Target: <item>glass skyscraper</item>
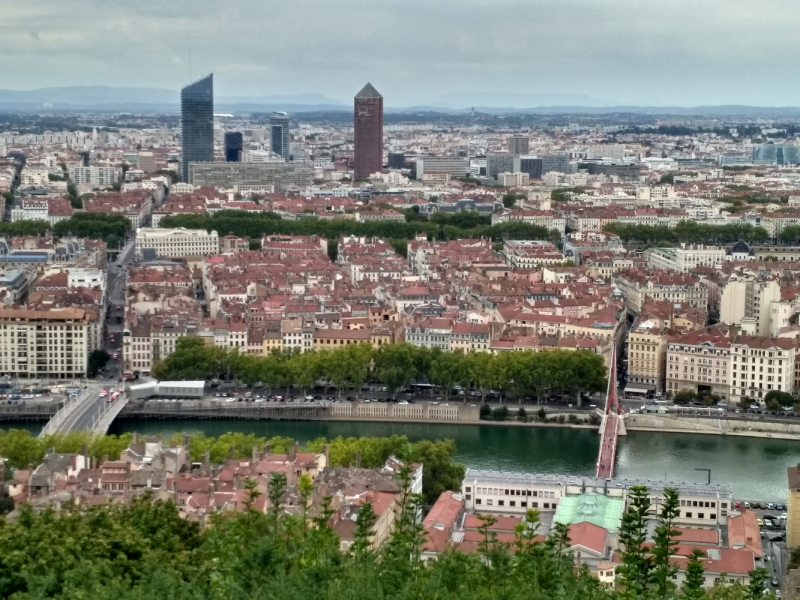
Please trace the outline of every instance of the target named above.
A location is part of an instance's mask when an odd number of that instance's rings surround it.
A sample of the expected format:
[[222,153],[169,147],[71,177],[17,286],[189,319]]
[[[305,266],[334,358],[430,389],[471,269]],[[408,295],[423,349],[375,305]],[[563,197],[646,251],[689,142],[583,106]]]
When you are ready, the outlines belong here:
[[241,162],[241,155],[243,148],[243,134],[240,132],[225,132],[225,156],[226,162]]
[[213,74],[195,82],[182,89],[181,94],[182,159],[182,181],[189,182],[189,162],[213,162],[214,158],[213,86]]
[[797,146],[789,144],[761,144],[753,146],[752,158],[754,163],[761,164],[776,164],[780,165],[789,164],[796,164],[800,163],[800,150]]
[[270,148],[272,152],[284,158],[287,162],[290,157],[289,138],[289,124],[290,120],[286,112],[275,112],[270,117],[271,146]]

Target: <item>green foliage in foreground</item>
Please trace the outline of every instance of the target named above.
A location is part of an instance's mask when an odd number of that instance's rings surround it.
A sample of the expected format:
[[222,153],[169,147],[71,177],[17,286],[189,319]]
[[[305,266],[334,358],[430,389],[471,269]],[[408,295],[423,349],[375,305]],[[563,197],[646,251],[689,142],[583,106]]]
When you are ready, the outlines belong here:
[[[131,600],[171,599],[178,600],[362,600],[384,599],[535,600],[567,599],[572,600],[672,599],[747,600],[764,597],[761,587],[767,572],[761,569],[751,573],[751,586],[718,584],[710,591],[702,590],[703,563],[696,558],[691,562],[690,576],[680,589],[671,580],[676,531],[671,528],[678,495],[671,496],[668,508],[662,511],[652,554],[646,557],[634,549],[625,549],[618,590],[605,589],[584,567],[576,568],[573,556],[563,551],[570,545],[567,526],[557,524],[545,542],[536,539],[540,514],[531,509],[516,530],[512,544],[501,543],[490,530],[493,517],[482,517],[481,538],[473,554],[445,551],[433,562],[422,561],[426,534],[415,519],[421,498],[406,491],[399,496],[394,531],[380,549],[373,549],[374,510],[367,502],[356,520],[352,546],[344,552],[331,525],[331,498],[324,499],[317,511],[310,511],[311,487],[301,486],[297,515],[286,514],[275,501],[285,488],[285,475],[275,474],[270,477],[268,512],[218,513],[211,516],[210,526],[201,531],[196,524],[181,519],[172,503],[153,502],[149,495],[134,501],[131,506],[110,505],[36,513],[25,507],[11,524],[0,519],[0,597],[13,600],[56,599]],[[635,490],[631,510],[626,514],[620,539],[637,542],[642,502],[635,497],[646,497],[646,488]],[[246,506],[252,506],[259,493],[248,483],[249,497]],[[408,491],[409,473],[405,469],[399,476],[401,487]]]
[[[390,437],[338,437],[331,440],[320,438],[308,442],[301,449],[321,454],[327,442],[331,466],[354,466],[359,452],[362,467],[373,468],[381,466],[389,456],[408,453],[412,462],[424,464],[423,492],[428,502],[433,503],[443,491],[459,489],[465,473],[464,466],[455,461],[456,446],[453,440],[421,441],[410,444],[407,437],[394,435]],[[24,430],[12,429],[8,431],[0,430],[0,455],[8,460],[8,467],[23,468],[40,463],[48,449],[52,448],[58,453],[80,453],[85,445],[91,456],[99,460],[106,456],[113,460],[118,459],[120,454],[132,442],[132,434],[94,436],[88,432],[51,435],[41,439]],[[269,444],[273,453],[284,454],[296,443],[294,439],[279,436],[269,439],[252,434],[227,433],[217,437],[210,437],[200,434],[188,435],[190,459],[198,463],[208,451],[211,463],[222,464],[233,450],[235,458],[249,458],[254,447],[261,449]],[[169,446],[183,443],[183,434],[177,434],[164,442]]]

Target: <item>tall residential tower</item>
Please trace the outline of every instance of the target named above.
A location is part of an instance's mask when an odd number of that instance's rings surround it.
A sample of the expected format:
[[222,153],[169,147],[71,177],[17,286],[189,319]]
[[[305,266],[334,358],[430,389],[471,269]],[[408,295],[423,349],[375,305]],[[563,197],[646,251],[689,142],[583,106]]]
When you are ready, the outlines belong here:
[[187,183],[189,179],[189,162],[214,162],[214,129],[213,106],[213,75],[210,75],[191,84],[181,90],[182,160],[182,180]]
[[383,98],[371,84],[367,84],[354,98],[354,176],[356,180],[367,178],[370,174],[381,171],[383,163]]
[[270,126],[271,144],[270,148],[272,152],[282,157],[287,161],[290,159],[289,132],[289,126],[290,120],[286,112],[274,112],[270,117]]

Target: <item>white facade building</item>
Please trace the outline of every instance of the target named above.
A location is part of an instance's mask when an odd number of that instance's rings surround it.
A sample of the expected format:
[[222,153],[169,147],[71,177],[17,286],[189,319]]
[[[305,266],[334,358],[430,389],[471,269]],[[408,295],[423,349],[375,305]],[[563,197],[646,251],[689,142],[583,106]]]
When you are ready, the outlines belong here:
[[76,185],[88,184],[92,187],[101,187],[110,186],[118,182],[118,176],[117,171],[114,167],[96,166],[91,166],[87,167],[81,166],[74,166],[70,173],[70,177]]
[[153,249],[158,257],[173,258],[192,256],[205,256],[219,253],[219,239],[216,231],[208,232],[204,230],[191,230],[183,228],[166,229],[156,228],[138,228],[136,238],[136,254],[141,257],[143,249]]

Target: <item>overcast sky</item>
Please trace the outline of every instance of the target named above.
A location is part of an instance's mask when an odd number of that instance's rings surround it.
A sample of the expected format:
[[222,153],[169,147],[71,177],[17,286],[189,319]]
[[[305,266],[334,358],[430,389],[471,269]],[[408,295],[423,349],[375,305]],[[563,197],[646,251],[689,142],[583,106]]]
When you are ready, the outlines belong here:
[[584,99],[576,103],[656,105],[743,104],[770,106],[800,105],[800,60],[794,46],[800,23],[800,4],[787,0],[354,0],[27,0],[4,2],[0,22],[0,88],[21,89],[76,85],[103,85],[178,89],[190,80],[188,58],[191,51],[193,76],[214,72],[216,96],[259,96],[279,94],[319,93],[347,103],[368,80],[383,94],[388,107],[441,102],[453,105],[480,104],[492,94],[516,94],[513,105],[543,95],[552,100]]

